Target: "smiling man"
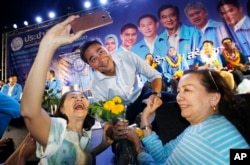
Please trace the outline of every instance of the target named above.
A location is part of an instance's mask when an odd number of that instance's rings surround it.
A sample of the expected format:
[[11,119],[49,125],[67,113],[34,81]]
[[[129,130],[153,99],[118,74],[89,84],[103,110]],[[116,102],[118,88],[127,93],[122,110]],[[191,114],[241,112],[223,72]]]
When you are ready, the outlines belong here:
[[[153,102],[155,97],[161,97],[163,101],[167,102],[175,100],[175,96],[165,92],[161,92],[162,82],[161,78],[162,76],[159,72],[154,69],[149,65],[142,59],[135,54],[129,51],[116,52],[111,56],[99,41],[95,40],[85,42],[81,48],[81,58],[87,63],[95,70],[93,76],[90,88],[93,95],[95,101],[104,100],[102,101],[109,100],[115,96],[119,96],[123,99],[123,103],[127,105],[126,118],[129,120],[130,124],[134,123],[137,115],[145,108],[145,104],[141,102],[145,99],[148,99]],[[146,77],[152,84],[152,88],[144,88],[140,84],[137,77],[138,73],[139,73]]]
[[136,25],[135,25],[131,23],[128,23],[126,24],[121,27],[120,38],[122,42],[122,43],[118,49],[117,51],[130,51],[130,50],[135,43],[136,43],[137,37],[137,29]]
[[140,17],[137,22],[138,26],[138,29],[143,36],[143,39],[136,44],[136,45],[132,47],[132,51],[136,53],[138,55],[143,59],[145,59],[145,55],[149,53],[153,54],[155,56],[160,56],[164,57],[164,56],[166,52],[162,51],[162,48],[164,51],[164,43],[163,45],[160,38],[158,38],[158,36],[157,32],[159,25],[159,23],[157,19],[154,15],[150,14],[145,14]]
[[219,22],[214,20],[210,18],[208,18],[209,13],[208,12],[204,5],[200,2],[191,2],[187,4],[184,10],[185,13],[191,24],[193,24],[199,33],[198,34],[200,35],[198,35],[200,42],[199,48],[201,49],[202,48],[202,44],[205,40],[209,40],[213,42],[215,48],[219,48],[221,45],[221,43],[222,39],[228,37],[228,34],[226,29],[222,22]]
[[[220,14],[222,18],[226,23],[229,27],[231,33],[233,37],[233,39],[236,43],[237,47],[239,47],[241,52],[246,56],[250,59],[250,18],[246,15],[243,14],[243,9],[241,5],[239,4],[238,0],[220,0],[217,5],[217,10]],[[248,59],[249,63],[250,61],[249,59]]]

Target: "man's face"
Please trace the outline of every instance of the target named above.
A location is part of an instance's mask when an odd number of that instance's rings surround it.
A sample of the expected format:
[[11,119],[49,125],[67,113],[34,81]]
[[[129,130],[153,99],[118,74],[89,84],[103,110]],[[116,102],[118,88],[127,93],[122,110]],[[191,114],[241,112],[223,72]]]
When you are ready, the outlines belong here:
[[187,16],[190,22],[195,26],[200,29],[204,27],[207,23],[208,21],[207,16],[207,14],[208,16],[207,11],[200,9],[190,8],[192,9],[188,9],[186,15],[187,13]]
[[227,39],[223,41],[223,47],[224,45],[225,49],[229,49],[229,50],[233,48],[233,44],[231,40],[229,39]]
[[128,47],[132,47],[135,43],[137,39],[137,30],[133,28],[127,28],[129,29],[125,29],[124,32],[120,35],[121,41],[122,39],[122,44],[125,48]]
[[156,22],[158,23],[154,22],[154,20],[149,17],[148,17],[141,19],[139,25],[139,30],[145,38],[146,37],[152,37],[157,35],[157,29],[159,25],[158,22]]
[[84,55],[87,60],[87,62],[91,68],[92,67],[95,70],[99,71],[104,74],[107,75],[113,71],[114,71],[114,64],[113,60],[111,56],[104,47],[103,47],[99,44],[95,43],[88,47],[85,52],[85,55]]
[[213,51],[213,45],[211,43],[207,42],[206,41],[203,45],[203,49],[205,53],[205,54],[210,55],[211,55],[211,54]]
[[166,9],[162,11],[161,10],[160,17],[160,21],[164,27],[168,30],[176,29],[178,27],[179,23],[179,19],[176,12],[173,10],[175,9],[169,8],[167,9]]
[[10,85],[14,85],[17,81],[17,77],[15,76],[13,76],[9,78],[9,81]]
[[225,4],[227,5],[224,5],[219,8],[220,14],[223,19],[228,25],[233,26],[237,24],[241,19],[243,16],[242,11],[242,7],[240,7],[238,8],[234,6],[229,4]]
[[169,48],[169,55],[174,56],[178,55],[176,53],[176,52],[175,48],[171,47],[173,48]]

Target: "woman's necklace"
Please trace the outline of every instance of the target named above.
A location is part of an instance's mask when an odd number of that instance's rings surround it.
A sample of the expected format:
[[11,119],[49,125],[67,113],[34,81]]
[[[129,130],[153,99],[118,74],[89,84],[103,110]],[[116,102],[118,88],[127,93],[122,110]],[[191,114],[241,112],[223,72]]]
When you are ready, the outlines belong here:
[[239,64],[241,59],[240,57],[240,53],[237,49],[233,49],[230,54],[227,50],[224,49],[222,53],[224,58],[225,58],[226,61],[233,65],[235,65]]
[[178,58],[176,63],[174,63],[167,55],[166,58],[167,62],[169,63],[171,67],[175,68],[179,66],[181,62],[181,55],[178,55]]

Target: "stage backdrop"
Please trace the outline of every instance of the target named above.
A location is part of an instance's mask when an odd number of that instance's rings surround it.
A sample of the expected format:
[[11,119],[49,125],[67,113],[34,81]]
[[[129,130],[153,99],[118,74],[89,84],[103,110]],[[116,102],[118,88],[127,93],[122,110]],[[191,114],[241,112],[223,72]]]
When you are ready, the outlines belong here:
[[[99,28],[88,32],[78,40],[72,44],[64,46],[58,49],[55,54],[50,69],[56,70],[56,76],[59,77],[64,86],[78,86],[81,90],[86,90],[90,81],[92,72],[91,68],[80,60],[79,55],[73,48],[80,46],[85,41],[90,39],[97,38],[103,42],[104,42],[105,36],[109,34],[113,34],[117,36],[119,45],[120,46],[122,42],[120,38],[120,31],[122,26],[128,23],[134,23],[137,27],[137,21],[139,17],[145,14],[153,14],[159,20],[157,12],[160,7],[165,4],[170,4],[175,5],[179,8],[180,16],[180,22],[187,26],[195,28],[191,23],[184,12],[184,9],[187,4],[194,1],[190,0],[173,1],[169,0],[135,0],[126,5],[121,5],[108,8],[108,11],[113,19],[113,23],[104,27]],[[42,28],[38,28],[7,37],[7,75],[14,74],[18,75],[20,84],[24,85],[32,64],[36,56],[40,42],[45,33],[51,26],[47,26]],[[227,24],[223,22],[222,16],[218,13],[216,7],[219,0],[199,0],[206,8],[208,12],[208,18],[223,23],[231,36],[235,36],[234,33]],[[195,51],[201,49],[196,44],[196,48],[186,54],[184,54],[189,61],[196,55]],[[242,6],[244,15],[246,15],[246,0],[238,0]],[[162,33],[164,29],[160,21],[159,22],[159,27],[157,31],[158,35]],[[142,35],[138,30],[136,41],[137,43],[143,39]],[[241,48],[238,41],[233,41]],[[244,44],[249,46],[249,41]],[[160,55],[165,56],[167,52]],[[246,31],[249,31],[250,25]],[[246,19],[249,19],[248,15]],[[243,36],[246,37],[250,37],[250,36]]]

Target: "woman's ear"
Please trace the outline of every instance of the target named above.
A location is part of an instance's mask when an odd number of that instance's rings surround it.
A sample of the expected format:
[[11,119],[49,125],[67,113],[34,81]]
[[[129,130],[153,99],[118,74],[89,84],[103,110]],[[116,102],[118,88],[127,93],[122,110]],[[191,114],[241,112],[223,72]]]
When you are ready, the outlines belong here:
[[211,104],[213,105],[217,105],[219,102],[221,98],[221,94],[217,92],[216,93],[212,93],[210,97]]

